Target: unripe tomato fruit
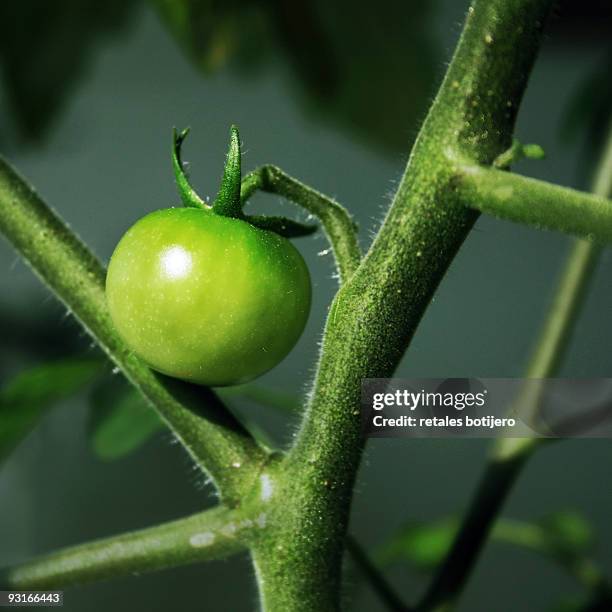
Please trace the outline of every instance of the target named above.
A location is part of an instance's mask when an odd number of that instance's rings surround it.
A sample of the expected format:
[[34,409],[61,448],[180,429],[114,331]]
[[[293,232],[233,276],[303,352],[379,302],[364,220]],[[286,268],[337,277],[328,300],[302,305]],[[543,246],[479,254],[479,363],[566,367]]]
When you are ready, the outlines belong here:
[[289,241],[275,233],[257,228],[245,221],[191,208],[171,208],[157,211],[144,217],[128,230],[114,251],[109,265],[106,283],[106,295],[112,319],[119,333],[131,349],[154,369],[167,375],[211,386],[238,384],[257,377],[275,366],[288,354],[302,333],[309,313],[311,297],[310,276],[303,258]]

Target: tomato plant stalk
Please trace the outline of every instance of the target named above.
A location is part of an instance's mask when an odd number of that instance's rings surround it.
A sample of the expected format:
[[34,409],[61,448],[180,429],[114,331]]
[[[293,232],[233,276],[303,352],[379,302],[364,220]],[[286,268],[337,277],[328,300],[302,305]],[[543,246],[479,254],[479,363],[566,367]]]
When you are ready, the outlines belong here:
[[360,427],[360,391],[362,378],[389,377],[397,366],[437,286],[478,215],[460,199],[456,186],[466,159],[486,166],[511,145],[515,117],[539,46],[541,34],[551,3],[546,0],[474,2],[451,65],[418,138],[384,224],[356,272],[337,293],[328,318],[317,376],[301,430],[285,461],[285,478],[281,475],[283,498],[292,502],[283,506],[283,520],[277,524],[278,534],[256,550],[264,602],[274,611],[338,610],[340,589],[340,570],[352,493],[363,445]]
[[[610,170],[601,175],[595,196],[517,176],[506,170],[520,149],[512,139],[515,120],[553,0],[475,0],[468,10],[465,26],[451,63],[417,139],[386,218],[367,253],[362,258],[351,216],[336,202],[269,165],[246,175],[239,186],[226,175],[219,200],[222,214],[236,215],[255,190],[274,192],[296,203],[318,218],[334,250],[341,284],[330,308],[316,375],[295,441],[284,453],[272,451],[255,442],[210,389],[200,389],[156,375],[132,354],[113,330],[104,296],[104,269],[91,253],[6,163],[0,164],[0,229],[160,414],[219,492],[221,504],[215,509],[159,527],[68,549],[5,571],[3,581],[11,587],[60,586],[197,561],[248,549],[254,561],[262,609],[271,612],[333,612],[340,608],[341,572],[354,485],[365,441],[360,428],[361,379],[393,375],[439,283],[481,211],[517,221],[609,242],[611,238]],[[499,443],[448,557],[418,610],[448,610],[454,605],[509,490],[535,447],[531,442]],[[599,247],[591,242],[578,242],[529,372],[531,376],[549,376],[558,363]],[[357,547],[350,547],[390,610],[407,610]],[[184,132],[175,136],[174,167],[186,204],[204,206],[185,178],[179,154]],[[240,154],[237,132],[233,132],[234,159]],[[308,233],[296,226],[291,231]]]

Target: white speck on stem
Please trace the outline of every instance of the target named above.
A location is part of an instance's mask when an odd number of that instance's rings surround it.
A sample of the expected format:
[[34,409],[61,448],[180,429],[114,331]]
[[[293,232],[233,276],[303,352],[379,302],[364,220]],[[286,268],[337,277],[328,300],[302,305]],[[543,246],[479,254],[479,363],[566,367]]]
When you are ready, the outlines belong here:
[[237,530],[237,526],[235,523],[231,522],[221,528],[221,533],[227,537],[231,537],[234,536]]
[[261,488],[261,500],[265,502],[269,501],[273,494],[274,488],[272,480],[268,474],[265,473],[260,476]]
[[211,532],[204,532],[193,535],[190,539],[189,542],[192,547],[199,548],[209,546],[213,543],[215,539],[215,535]]
[[265,513],[261,513],[255,520],[255,522],[261,529],[265,528],[267,521],[267,516]]

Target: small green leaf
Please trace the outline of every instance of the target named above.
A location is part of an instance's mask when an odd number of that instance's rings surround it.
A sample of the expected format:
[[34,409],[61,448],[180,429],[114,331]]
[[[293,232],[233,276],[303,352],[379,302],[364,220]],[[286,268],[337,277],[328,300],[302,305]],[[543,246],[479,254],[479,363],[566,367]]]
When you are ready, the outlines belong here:
[[[570,559],[581,558],[592,547],[593,537],[591,528],[585,519],[575,512],[566,511],[551,514],[536,522],[530,522],[504,518],[498,519],[491,531],[490,537],[491,541],[508,544],[535,552],[563,565]],[[397,561],[407,561],[421,571],[432,571],[441,563],[449,551],[458,530],[458,520],[452,517],[426,523],[410,523],[396,533],[380,551],[379,558],[380,562],[385,564]]]
[[589,612],[589,603],[583,596],[576,596],[572,597],[566,597],[551,606],[548,610],[548,612]]
[[512,519],[502,518],[496,521],[492,528],[490,535],[491,540],[516,546],[521,548],[528,549],[546,556],[550,553],[548,541],[546,535],[539,524]]
[[309,224],[305,224],[289,219],[283,217],[269,216],[246,216],[245,220],[256,227],[274,232],[286,238],[296,238],[310,235],[317,231],[318,225]]
[[[92,410],[89,426],[91,446],[96,456],[105,461],[117,460],[135,451],[149,440],[156,433],[165,429],[165,425],[154,410],[150,408],[143,398],[122,379],[105,380],[92,394]],[[299,399],[291,394],[271,390],[248,384],[218,389],[217,393],[225,400],[240,398],[284,411],[295,411],[299,405]],[[263,444],[271,445],[270,437],[254,422],[243,419],[245,427]]]
[[190,183],[184,168],[181,156],[181,149],[184,141],[189,132],[189,128],[186,128],[179,132],[175,128],[173,131],[173,138],[172,161],[175,177],[181,200],[186,207],[205,209],[209,208],[192,187]]
[[379,554],[379,561],[384,564],[399,560],[407,560],[418,569],[424,571],[431,571],[440,564],[448,552],[458,529],[458,520],[452,519],[444,519],[429,523],[414,522],[407,525],[398,532],[389,543],[382,548]]
[[502,169],[507,169],[512,165],[524,158],[539,160],[545,158],[545,151],[540,145],[532,143],[523,145],[518,139],[514,138],[510,147],[499,155],[493,162],[494,167]]
[[44,364],[23,373],[19,375],[0,389],[0,462],[8,455],[31,430],[47,408],[59,401],[75,394],[92,381],[101,370],[100,360],[84,359],[66,359],[60,361]]
[[540,521],[540,525],[552,549],[557,553],[568,556],[573,556],[580,555],[590,550],[593,543],[593,534],[592,529],[588,522],[582,516],[575,512],[567,511],[561,511],[549,515],[545,517]]
[[230,130],[230,143],[227,155],[221,186],[215,200],[212,208],[215,213],[224,216],[239,218],[242,216],[242,209],[240,196],[241,188],[241,144],[238,129],[234,124]]
[[165,425],[155,411],[151,408],[137,391],[121,381],[120,386],[106,381],[103,387],[98,388],[92,397],[92,420],[90,424],[91,444],[94,452],[98,458],[107,461],[111,461],[119,459],[138,449],[156,433],[165,429]]
[[546,156],[544,149],[538,144],[533,143],[531,144],[526,144],[522,146],[522,150],[524,157],[529,159],[540,160],[545,158]]

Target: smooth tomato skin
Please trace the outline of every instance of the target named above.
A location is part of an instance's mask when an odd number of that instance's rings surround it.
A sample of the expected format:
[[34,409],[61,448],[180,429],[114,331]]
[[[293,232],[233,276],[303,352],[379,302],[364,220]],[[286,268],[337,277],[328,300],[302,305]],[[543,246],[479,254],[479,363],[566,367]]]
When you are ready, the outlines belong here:
[[141,219],[127,231],[112,255],[106,279],[106,295],[111,316],[117,330],[131,349],[154,369],[167,375],[210,386],[220,386],[242,383],[260,375],[277,365],[291,350],[303,331],[310,310],[311,294],[310,276],[302,256],[288,240],[272,232],[258,229],[243,221],[192,208],[170,208],[154,212]]

